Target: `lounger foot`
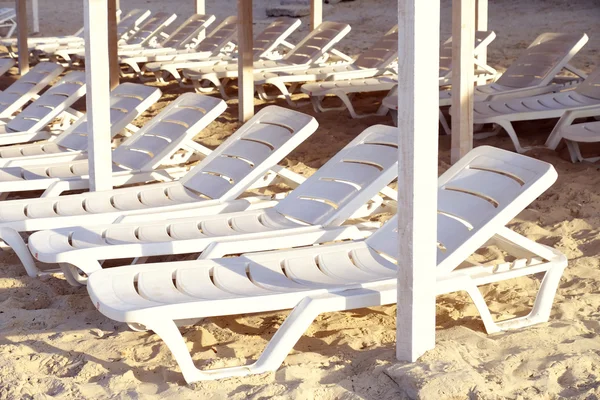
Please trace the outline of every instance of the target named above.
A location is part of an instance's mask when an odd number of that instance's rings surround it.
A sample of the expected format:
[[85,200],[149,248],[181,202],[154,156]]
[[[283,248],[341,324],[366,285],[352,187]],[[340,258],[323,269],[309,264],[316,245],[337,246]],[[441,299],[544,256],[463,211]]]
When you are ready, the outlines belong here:
[[17,255],[22,263],[27,273],[31,277],[39,276],[41,271],[39,269],[36,265],[35,261],[25,242],[21,236],[16,230],[9,228],[0,228],[0,239],[10,246]]

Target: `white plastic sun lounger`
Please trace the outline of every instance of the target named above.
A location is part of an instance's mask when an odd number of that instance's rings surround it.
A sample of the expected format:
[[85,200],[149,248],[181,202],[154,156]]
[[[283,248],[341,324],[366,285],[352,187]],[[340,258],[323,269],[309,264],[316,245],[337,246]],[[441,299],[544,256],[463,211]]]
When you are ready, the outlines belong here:
[[[312,31],[280,60],[263,60],[255,61],[253,67],[255,73],[266,71],[291,71],[297,69],[305,69],[307,65],[315,64],[334,51],[333,46],[349,33],[351,27],[347,24],[325,21]],[[229,62],[225,64],[220,63],[196,68],[183,68],[183,75],[187,80],[192,82],[197,89],[203,93],[206,89],[201,85],[206,81],[219,90],[223,98],[227,98],[225,91],[225,86],[229,81],[238,77],[238,62]],[[336,51],[335,55],[343,54]]]
[[[172,156],[181,149],[194,150],[192,138],[217,117],[226,109],[226,105],[222,100],[192,94],[179,97],[142,128],[112,151],[113,177],[113,186],[160,180],[168,181],[173,179],[172,172],[167,169],[156,170],[159,166],[168,164]],[[47,165],[30,165],[19,167],[6,167],[0,169],[0,193],[9,193],[34,190],[46,190],[54,184],[60,184],[63,190],[87,189],[89,185],[88,172],[88,161],[84,159]],[[75,142],[79,139],[71,137]]]
[[[82,48],[85,44],[84,33],[84,29],[82,28],[73,35],[67,36],[28,38],[28,45],[29,51],[33,51],[34,55],[38,59],[45,54],[51,53],[65,47]],[[117,26],[117,36],[120,42],[124,42],[137,32],[141,25],[151,14],[150,10],[134,9],[121,18]],[[8,40],[0,41],[0,43],[8,48],[9,54],[13,57],[18,57],[17,39],[10,39]],[[119,9],[118,13],[122,12]]]
[[[230,16],[225,19],[202,40],[198,43],[193,52],[179,55],[159,57],[155,60],[146,64],[142,71],[153,72],[158,82],[164,82],[163,77],[167,77],[169,72],[178,80],[182,80],[177,71],[189,64],[194,65],[196,62],[203,61],[212,57],[222,57],[231,53],[235,47],[235,43],[237,40],[237,31],[238,25],[236,16]],[[164,74],[162,71],[163,66],[166,67]]]
[[[181,56],[177,61],[168,61],[149,63],[145,66],[146,71],[153,72],[158,82],[162,82],[170,76],[181,82],[182,78],[180,73],[181,69],[205,67],[211,65],[228,63],[237,60],[236,55],[233,51],[232,42],[237,42],[237,17],[229,17],[236,20],[230,23],[230,19],[225,20],[218,28],[211,32],[207,38],[200,43],[196,49],[195,54]],[[278,19],[274,21],[253,40],[253,57],[255,61],[262,59],[278,59],[282,57],[277,51],[278,46],[284,46],[288,48],[294,47],[285,40],[300,25],[301,21],[297,19],[285,18],[287,19]]]
[[[149,218],[158,216],[168,218],[179,213],[186,215],[211,215],[260,207],[273,206],[274,202],[258,197],[250,197],[234,200],[252,185],[258,187],[269,185],[273,180],[263,178],[270,168],[277,171],[276,164],[293,150],[316,130],[317,122],[313,117],[276,106],[270,106],[261,110],[200,163],[194,167],[179,181],[149,184],[112,190],[54,197],[3,201],[0,211],[0,238],[13,248],[31,277],[40,273],[20,233],[74,226],[105,223],[111,221],[116,222],[126,216]],[[232,179],[228,180],[224,178],[226,172],[236,170],[235,174],[228,172]]]
[[[335,110],[348,110],[352,118],[360,118],[375,115],[385,115],[388,111],[387,107],[381,107],[373,114],[357,114],[352,103],[352,98],[355,93],[390,91],[397,85],[397,75],[393,74],[387,75],[341,80],[329,80],[322,82],[315,82],[302,85],[301,91],[310,96],[311,101],[316,112],[323,112]],[[451,49],[451,37],[442,46],[440,53],[440,85],[448,85],[447,81],[451,75],[451,63],[449,63],[447,51],[448,47]],[[476,58],[495,38],[495,33],[491,31],[477,31],[474,52]],[[342,105],[338,107],[327,107],[323,106],[323,99],[329,95],[337,96],[342,101]],[[496,73],[491,67],[487,66],[484,73],[486,77],[490,77]],[[483,69],[483,64],[477,61],[475,65]]]
[[[0,93],[0,119],[5,119],[9,118],[37,95],[42,90],[61,74],[64,68],[57,64],[45,62],[38,64]],[[6,123],[6,120],[0,123]]]
[[[585,78],[581,71],[569,65],[569,62],[580,49],[587,43],[588,39],[586,34],[545,33],[538,36],[531,44],[494,83],[474,87],[474,101],[486,101],[536,95],[559,91],[565,88],[565,84],[572,85],[572,81],[564,82],[555,82],[559,73],[564,69],[574,73],[581,78]],[[396,121],[397,105],[397,96],[395,92],[384,99],[382,104],[391,111],[392,116]],[[451,105],[451,90],[441,90],[439,99],[440,107]],[[444,116],[440,111],[440,121],[446,134],[450,134],[450,128]]]
[[[260,98],[264,100],[271,100],[282,97],[286,99],[287,103],[292,106],[297,106],[296,102],[292,101],[291,96],[302,83],[314,81],[334,81],[379,76],[388,73],[397,74],[395,62],[398,56],[398,29],[396,25],[387,32],[383,37],[357,58],[354,62],[327,66],[309,66],[308,68],[291,71],[268,71],[255,73],[254,77],[255,87]],[[272,95],[266,93],[264,87],[268,85],[275,87],[280,94]],[[289,91],[286,84],[292,85]]]
[[16,12],[14,8],[0,8],[0,28],[7,28],[7,31],[3,38],[8,38],[12,36],[14,32],[17,27],[16,16]]
[[[144,20],[137,31],[127,39],[125,43],[119,44],[119,51],[138,49],[145,47],[157,47],[159,40],[164,37],[169,37],[163,31],[177,18],[176,14],[171,14],[162,12],[158,12]],[[58,62],[63,61],[72,64],[77,61],[83,61],[85,58],[85,50],[84,46],[78,47],[67,46],[58,48],[46,49],[38,48],[38,50],[43,50],[48,56],[50,60]]]
[[[521,153],[528,150],[520,145],[517,134],[512,125],[514,121],[561,118],[560,122],[549,136],[546,142],[546,146],[555,150],[561,139],[561,128],[570,125],[575,118],[580,118],[600,115],[600,68],[592,73],[581,83],[571,90],[566,90],[556,93],[550,93],[537,96],[480,102],[474,103],[474,124],[493,123],[507,132],[517,151]],[[501,129],[495,129],[494,133],[498,133]],[[568,110],[569,114],[565,115]]]
[[[380,125],[375,125],[367,129],[339,152],[315,173],[271,208],[225,214],[153,221],[146,219],[142,222],[68,228],[37,232],[29,237],[29,249],[37,260],[49,263],[59,263],[66,273],[71,273],[74,280],[81,281],[80,271],[88,275],[101,268],[99,260],[174,254],[197,253],[206,251],[211,255],[210,244],[238,240],[256,246],[254,250],[260,250],[260,244],[270,250],[274,240],[280,244],[285,243],[285,247],[307,245],[321,241],[358,238],[366,235],[355,226],[339,226],[349,218],[397,177],[397,128]],[[230,163],[222,166],[216,165],[219,177],[208,172],[183,178],[182,183],[193,190],[197,183],[211,181],[211,186],[203,185],[202,190],[209,190],[208,196],[213,197],[213,190],[232,185],[227,178],[235,182],[238,176],[243,176],[246,162],[240,159],[237,167]],[[323,233],[323,227],[330,227],[327,232]]]
[[213,15],[209,15],[195,14],[190,17],[156,47],[150,48],[142,48],[127,50],[123,50],[119,52],[119,63],[124,66],[128,67],[128,71],[121,71],[122,75],[132,73],[138,76],[143,75],[142,67],[149,62],[160,61],[161,59],[174,60],[179,56],[188,55],[194,52],[196,48],[205,36],[207,27],[217,18]]
[[[87,123],[87,115],[83,115],[63,132],[59,134],[51,141],[43,141],[35,143],[0,147],[0,167],[19,167],[29,165],[43,165],[47,167],[55,163],[86,159],[86,154],[88,142]],[[131,83],[123,83],[112,90],[110,99],[111,133],[113,137],[125,130],[130,123],[159,99],[162,92],[157,88]]]
[[[317,316],[322,313],[391,304],[397,301],[398,220],[395,216],[366,240],[304,248],[243,255],[239,257],[126,266],[101,270],[90,275],[87,289],[96,308],[109,318],[154,331],[170,349],[187,382],[254,374],[276,370]],[[442,294],[464,290],[472,298],[488,333],[523,327],[547,321],[561,276],[567,264],[566,257],[556,250],[532,241],[504,226],[555,181],[557,175],[551,165],[512,153],[488,147],[481,147],[474,150],[449,169],[439,180],[438,242],[435,293]],[[277,311],[293,309],[256,361],[248,365],[202,370],[196,367],[177,325],[206,317]],[[539,273],[545,273],[532,309],[528,315],[495,322],[478,286]],[[479,265],[465,262],[470,255],[490,241],[514,257],[514,261],[496,265]],[[273,240],[272,247],[281,247],[277,240]]]
[[58,117],[68,112],[69,107],[86,93],[85,72],[81,71],[71,71],[62,77],[60,81],[46,91],[37,99],[30,104],[4,125],[0,125],[0,146],[30,142],[40,140],[49,139],[55,132],[44,129]]

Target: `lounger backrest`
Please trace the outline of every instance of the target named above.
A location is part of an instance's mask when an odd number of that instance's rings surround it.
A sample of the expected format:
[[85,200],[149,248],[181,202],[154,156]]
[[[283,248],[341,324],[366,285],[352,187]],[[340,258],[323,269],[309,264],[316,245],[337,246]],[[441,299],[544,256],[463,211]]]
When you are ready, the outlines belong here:
[[194,14],[190,17],[173,32],[170,35],[166,40],[161,43],[161,47],[181,49],[182,50],[195,48],[199,42],[200,36],[205,32],[207,27],[217,18],[213,15]]
[[366,51],[360,54],[353,64],[362,68],[376,68],[381,69],[386,67],[391,63],[398,58],[398,27],[396,26],[391,29],[378,41]]
[[348,24],[327,21],[320,24],[317,28],[312,31],[286,55],[283,59],[292,64],[302,65],[315,63],[321,57],[352,30]]
[[146,20],[151,14],[150,10],[137,9],[133,9],[121,18],[117,26],[117,34],[120,40],[127,40],[129,36],[139,29],[144,20]]
[[209,198],[225,201],[235,199],[253,183],[315,131],[318,125],[314,118],[305,114],[276,106],[268,106],[260,111],[240,128],[184,177],[180,181],[186,188]]
[[[440,49],[439,77],[446,77],[452,72],[452,38],[450,38],[445,42],[443,43]],[[496,38],[495,32],[491,31],[479,31],[475,32],[474,55],[476,57]]]
[[33,132],[41,130],[62,112],[80,98],[86,94],[85,72],[81,71],[73,71],[66,74],[59,82],[49,89],[17,115],[6,125],[9,131],[18,132],[22,132],[29,131]]
[[[123,130],[130,123],[159,99],[161,95],[160,89],[154,87],[131,83],[122,83],[111,92],[110,103],[111,135],[114,136]],[[86,150],[88,143],[88,134],[87,115],[84,115],[66,130],[57,137],[55,141],[58,145],[68,149],[82,151]]]
[[163,110],[131,137],[126,140],[113,151],[112,158],[113,163],[121,167],[133,170],[153,170],[180,149],[183,141],[190,140],[225,111],[227,105],[224,100],[193,93],[187,93],[180,96]]
[[375,125],[368,128],[274,207],[277,212],[291,219],[314,225],[340,225],[358,209],[376,195],[388,184],[398,176],[398,128],[382,125]]
[[38,93],[60,75],[64,68],[58,64],[47,62],[43,62],[38,64],[10,86],[0,93],[0,114],[7,117],[11,115],[32,99]]
[[496,82],[500,85],[515,88],[521,88],[548,85],[552,80],[569,62],[572,58],[588,41],[588,36],[585,34],[576,34],[544,33],[536,38],[532,44],[522,53],[516,61],[511,64],[508,68]]
[[574,90],[578,93],[583,95],[589,97],[596,99],[600,99],[600,68],[598,68],[588,75],[582,83],[578,84]]
[[131,38],[127,40],[127,44],[132,45],[152,45],[154,44],[159,41],[157,39],[164,29],[176,19],[176,14],[171,14],[163,12],[159,12],[154,14],[145,20],[140,27],[140,28]]
[[[437,232],[438,244],[437,255],[438,271],[443,274],[451,271],[459,265],[494,236],[496,232],[507,224],[556,181],[557,174],[553,166],[545,162],[515,153],[487,146],[481,146],[471,151],[456,164],[449,169],[439,178]],[[398,220],[394,217],[367,239],[366,243],[375,251],[392,259],[398,259]]]
[[286,40],[289,35],[299,27],[302,22],[298,19],[284,18],[286,19],[278,19],[273,22],[254,39],[253,46],[253,55],[255,60],[265,57],[272,52]]
[[216,27],[215,29],[211,31],[209,35],[196,46],[195,50],[198,52],[209,52],[215,55],[222,51],[223,48],[230,42],[235,42],[237,38],[237,17],[233,16],[229,16]]

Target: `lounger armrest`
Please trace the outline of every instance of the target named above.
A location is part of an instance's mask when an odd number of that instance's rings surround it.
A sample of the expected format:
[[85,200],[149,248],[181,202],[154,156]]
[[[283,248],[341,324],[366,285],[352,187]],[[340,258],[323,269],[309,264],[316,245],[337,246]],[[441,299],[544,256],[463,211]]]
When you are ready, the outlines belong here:
[[484,98],[486,99],[478,99],[478,101],[489,101],[503,99],[507,98],[522,97],[528,97],[535,96],[552,92],[557,92],[563,89],[565,86],[556,84],[551,84],[546,86],[540,87],[520,88],[507,90],[500,92],[496,94],[491,94]]
[[345,61],[350,62],[354,61],[353,60],[353,58],[349,56],[334,48],[332,48],[327,52],[338,57]]
[[182,218],[189,218],[213,215],[224,213],[228,213],[274,207],[279,201],[271,200],[271,196],[256,196],[243,199],[235,200],[228,202],[221,202],[217,200],[211,200],[200,202],[189,203],[163,207],[157,207],[149,210],[143,209],[131,214],[119,217],[112,223],[134,223],[139,222],[168,220]]
[[392,74],[392,71],[387,69],[380,69],[372,68],[370,69],[361,69],[354,71],[347,71],[329,74],[324,80],[327,81],[331,81],[346,80],[366,78],[388,74]]
[[583,79],[585,79],[587,78],[587,74],[583,71],[577,68],[576,68],[570,64],[568,64],[563,68],[569,71]]
[[234,235],[231,239],[224,239],[210,244],[200,255],[199,259],[206,259],[219,258],[228,255],[244,253],[266,251],[274,249],[274,240],[277,248],[289,248],[305,246],[339,240],[346,240],[344,239],[357,240],[362,239],[370,235],[372,231],[362,231],[353,225],[325,228],[320,226],[295,228],[278,231],[254,234],[248,236],[254,236],[257,238],[244,238],[244,240],[236,240]]
[[590,106],[582,107],[575,109],[569,110],[564,113],[555,126],[549,136],[545,144],[549,149],[555,150],[558,146],[562,138],[562,130],[572,124],[577,119],[591,117],[600,116],[600,105],[594,105]]
[[295,47],[296,46],[290,43],[285,40],[282,40],[280,44],[285,47],[289,49],[294,49]]

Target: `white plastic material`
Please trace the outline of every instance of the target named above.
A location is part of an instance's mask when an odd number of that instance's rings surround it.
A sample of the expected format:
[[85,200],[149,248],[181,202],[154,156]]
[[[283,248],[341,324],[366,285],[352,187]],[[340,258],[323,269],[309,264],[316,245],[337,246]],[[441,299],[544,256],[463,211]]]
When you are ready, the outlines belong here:
[[[301,88],[302,92],[310,96],[311,101],[316,112],[324,112],[334,110],[348,110],[352,118],[361,118],[376,115],[385,115],[389,110],[386,106],[382,106],[373,114],[358,114],[352,103],[352,96],[356,93],[390,91],[397,85],[397,75],[389,66],[383,74],[379,73],[363,75],[361,71],[338,75],[333,74],[324,81],[304,84]],[[440,85],[447,84],[451,76],[451,38],[444,43],[440,52]],[[476,32],[474,53],[476,57],[482,53],[495,38],[495,33],[491,31]],[[340,107],[325,107],[322,100],[329,95],[337,96],[343,103]],[[481,68],[485,70],[485,80],[495,75],[495,71],[491,67],[476,63]],[[482,79],[480,73],[477,79]]]
[[[348,24],[332,22],[324,22],[312,31],[280,60],[264,60],[254,61],[254,73],[274,71],[291,71],[299,69],[306,69],[306,66],[314,64],[331,50],[335,44],[348,34],[351,28]],[[238,78],[238,67],[237,62],[229,62],[205,66],[194,69],[189,68],[183,69],[183,75],[195,85],[200,91],[200,82],[207,81],[220,90],[222,95],[225,95],[223,86],[220,80]]]
[[[121,217],[138,215],[144,220],[159,218],[163,219],[180,214],[184,216],[217,214],[238,211],[251,208],[274,206],[273,202],[250,198],[233,201],[316,130],[317,126],[315,119],[304,114],[274,106],[263,109],[188,173],[181,181],[145,185],[114,190],[57,197],[4,201],[0,211],[0,238],[10,243],[30,275],[35,277],[39,272],[18,232],[111,222]],[[210,180],[204,180],[205,176],[220,179],[218,171],[240,167],[240,173],[236,172],[236,181],[220,186],[220,193]],[[200,95],[186,94],[191,98]],[[211,193],[213,198],[201,193]]]
[[[242,255],[238,257],[127,266],[96,271],[89,277],[88,290],[93,303],[99,311],[110,318],[152,330],[163,339],[175,358],[187,382],[253,374],[276,370],[315,318],[321,313],[396,303],[397,273],[394,261],[398,254],[397,218],[393,218],[370,237],[363,241]],[[555,181],[556,173],[551,165],[516,154],[488,147],[480,147],[470,153],[440,178],[440,217],[457,210],[453,224],[443,224],[438,230],[444,238],[458,237],[444,253],[438,252],[436,294],[464,290],[471,296],[479,312],[488,334],[548,321],[554,296],[562,273],[567,264],[566,257],[554,249],[538,244],[506,228],[506,224]],[[256,361],[248,365],[200,371],[194,364],[175,322],[182,320],[216,316],[275,311],[289,308],[293,309]],[[539,292],[529,315],[498,322],[494,320],[477,286],[544,272]],[[511,187],[517,178],[519,188],[494,199],[499,207],[490,207],[489,200],[481,198],[479,191],[486,193],[491,186],[485,179],[477,179],[474,191],[462,194],[474,208],[464,206],[455,199],[444,195],[448,186],[461,187],[464,173],[496,173],[500,178],[496,182]],[[496,266],[476,265],[466,267],[463,262],[475,251],[491,240],[516,260]],[[280,243],[273,239],[272,248],[281,248]]]
[[[171,14],[164,12],[158,12],[147,18],[140,24],[137,30],[122,43],[119,44],[119,51],[128,50],[139,49],[143,47],[156,47],[158,43],[164,35],[164,30],[177,18],[176,14]],[[47,55],[51,60],[60,61],[65,61],[71,64],[76,60],[85,58],[85,47],[81,46],[60,46],[38,47],[37,50]]]
[[597,69],[573,89],[555,93],[550,93],[536,96],[478,102],[474,104],[474,124],[493,123],[504,129],[511,139],[516,150],[521,153],[527,151],[527,148],[522,147],[519,141],[518,136],[512,125],[514,121],[561,118],[546,141],[546,146],[554,150],[561,141],[561,129],[570,125],[577,118],[600,115],[600,69]]
[[45,92],[41,96],[26,107],[5,125],[2,127],[3,131],[0,135],[0,145],[7,145],[19,143],[25,143],[38,140],[48,139],[51,135],[50,131],[42,130],[50,123],[64,112],[76,101],[86,94],[85,73],[80,71],[72,71],[64,75],[60,81]]
[[[0,93],[0,118],[9,118],[37,95],[42,90],[63,72],[64,68],[57,64],[46,62],[38,64]],[[1,72],[4,73],[15,63],[13,59],[6,59]],[[8,68],[4,69],[7,64]]]
[[[88,275],[101,267],[93,260],[202,252],[215,242],[242,241],[256,250],[276,248],[285,242],[285,247],[307,245],[324,240],[351,239],[366,235],[353,227],[340,227],[341,224],[397,177],[398,166],[397,153],[397,129],[389,126],[375,125],[367,129],[274,207],[269,209],[172,220],[68,228],[36,232],[29,238],[29,247],[37,260],[75,266]],[[294,132],[293,125],[277,119],[263,128],[259,125],[247,130],[225,152],[213,152],[193,175],[182,178],[182,184],[188,189],[214,198],[216,187],[220,196],[241,178],[244,170],[243,163],[254,165],[264,159],[272,147],[279,146]],[[242,152],[241,145],[249,141],[259,146],[249,146]]]
[[[176,60],[164,60],[145,64],[145,70],[153,72],[159,81],[165,80],[169,75],[181,82],[181,76],[180,71],[185,68],[192,68],[230,62],[236,59],[229,45],[237,40],[237,17],[229,17],[206,37],[196,48],[194,53],[178,56]],[[254,60],[269,59],[279,46],[283,45],[288,37],[300,24],[300,19],[276,19],[262,32],[254,39],[253,54]]]
[[[291,95],[299,83],[327,80],[340,80],[372,77],[394,72],[391,66],[398,58],[398,29],[395,25],[381,39],[371,46],[352,63],[348,63],[320,66],[311,65],[306,68],[289,71],[268,71],[255,73],[254,82],[260,98],[267,100],[282,97],[292,106],[298,105],[291,99]],[[264,86],[272,85],[282,94],[275,96],[266,94]],[[291,93],[285,84],[293,84]]]
[[[186,145],[197,134],[225,110],[226,104],[221,100],[189,93],[181,96],[162,110],[160,114],[129,138],[113,151],[113,178],[116,185],[121,185],[160,179],[171,180],[170,175],[153,171],[158,165],[167,164],[172,155]],[[32,165],[20,167],[8,167],[0,169],[0,193],[34,190],[45,190],[51,185],[58,182],[64,183],[68,189],[83,189],[88,187],[88,166],[87,159],[46,165]],[[171,124],[185,129],[172,130]],[[168,127],[169,132],[160,132]],[[160,140],[160,146],[155,145]]]
[[140,76],[144,73],[143,68],[144,64],[149,62],[158,61],[162,59],[175,60],[179,54],[188,54],[196,50],[208,26],[217,18],[213,15],[209,15],[195,14],[190,17],[156,47],[145,47],[119,51],[119,62],[129,67],[136,75]]

